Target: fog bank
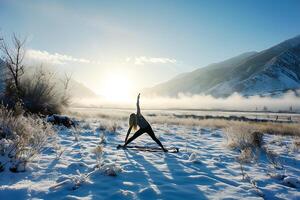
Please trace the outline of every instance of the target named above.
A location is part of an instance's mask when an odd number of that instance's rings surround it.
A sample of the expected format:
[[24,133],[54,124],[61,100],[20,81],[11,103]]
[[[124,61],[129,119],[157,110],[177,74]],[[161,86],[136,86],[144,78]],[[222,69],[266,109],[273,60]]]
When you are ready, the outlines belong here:
[[[141,93],[141,98],[140,103],[141,107],[145,109],[202,109],[225,110],[256,111],[268,110],[269,111],[295,111],[300,112],[300,97],[297,97],[294,92],[286,92],[283,96],[277,97],[262,97],[258,96],[244,97],[236,93],[226,98],[216,98],[210,95],[189,95],[179,94],[177,98],[165,97],[159,97],[159,96],[148,98],[150,97],[144,97]],[[136,103],[135,97],[125,102],[110,101],[103,99],[73,99],[73,107],[98,107],[121,108],[134,108]]]

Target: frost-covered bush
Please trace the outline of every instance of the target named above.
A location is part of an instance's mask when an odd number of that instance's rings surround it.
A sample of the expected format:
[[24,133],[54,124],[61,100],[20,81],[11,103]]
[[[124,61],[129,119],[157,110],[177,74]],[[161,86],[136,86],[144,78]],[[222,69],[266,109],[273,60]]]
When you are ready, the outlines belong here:
[[70,102],[70,97],[68,93],[68,85],[71,77],[66,77],[65,80],[61,80],[52,72],[43,68],[32,68],[36,70],[33,72],[28,68],[22,77],[19,78],[19,86],[17,90],[11,79],[7,79],[5,83],[5,89],[4,94],[1,100],[3,103],[13,109],[18,102],[22,102],[24,108],[27,112],[47,115],[54,114],[58,114],[62,112],[64,108],[68,106]]
[[225,130],[227,141],[228,146],[232,148],[236,148],[242,150],[248,148],[259,148],[262,146],[263,142],[263,134],[260,133],[255,130],[253,130],[253,128],[249,126],[233,126],[226,129]]
[[93,150],[94,155],[95,153],[96,159],[96,166],[95,166],[98,171],[105,175],[110,176],[117,176],[118,173],[122,171],[122,169],[114,162],[110,162],[112,161],[103,158],[104,150],[103,146],[100,144],[94,149]]
[[79,188],[82,184],[86,183],[90,183],[89,178],[88,180],[89,175],[80,173],[79,170],[76,170],[76,173],[78,174],[69,177],[69,182],[68,182],[72,189],[75,190]]
[[17,115],[12,111],[3,106],[0,106],[0,151],[2,156],[7,157],[8,162],[6,162],[10,164],[10,170],[15,172],[24,170],[27,163],[42,151],[47,142],[49,137],[54,135],[55,133],[50,124],[46,123],[40,118],[34,115],[28,115],[26,116],[22,113]]
[[109,176],[117,176],[122,170],[122,168],[114,163],[105,163],[101,165],[99,169],[102,174]]
[[293,141],[293,150],[296,151],[300,151],[300,138],[295,138]]
[[80,173],[80,171],[78,170],[76,170],[76,174],[72,175],[64,175],[60,177],[57,181],[57,184],[49,188],[52,190],[57,189],[63,186],[64,188],[68,188],[74,190],[78,189],[81,186],[85,184],[91,184],[89,177],[93,175],[97,175],[98,173],[103,174],[109,176],[117,176],[118,173],[122,171],[122,169],[118,166],[116,164],[110,163],[106,163],[108,164],[102,164],[99,168],[99,166],[94,169],[90,172],[86,173]]
[[80,173],[80,171],[78,170],[76,170],[76,174],[72,175],[63,175],[57,180],[57,184],[51,187],[50,189],[53,190],[58,188],[62,186],[69,189],[74,190],[78,189],[80,186],[86,183],[92,183],[89,181],[89,177],[94,171],[90,173],[86,174],[84,173]]
[[99,146],[96,147],[93,151],[94,155],[95,153],[96,158],[96,162],[98,167],[100,167],[102,159],[103,151],[103,147],[99,145]]
[[28,75],[21,80],[21,91],[22,91],[20,96],[23,102],[26,109],[32,113],[53,114],[61,113],[64,107],[69,104],[69,97],[66,93],[67,88],[64,89],[61,84],[57,77],[55,77],[54,73],[49,71],[42,68],[38,68],[33,74]]
[[226,129],[225,130],[226,137],[227,139],[227,143],[228,147],[235,149],[237,149],[240,153],[238,157],[237,156],[237,161],[240,165],[240,168],[242,176],[242,180],[246,181],[251,183],[251,179],[250,177],[246,172],[244,168],[244,164],[252,162],[253,160],[257,160],[257,153],[260,149],[263,143],[262,134],[259,133],[252,129],[252,127],[248,126],[244,126],[240,125],[242,126],[233,126]]
[[189,156],[188,160],[189,162],[197,164],[201,164],[202,163],[197,153],[195,152],[194,152]]
[[107,143],[104,133],[100,136],[100,139],[99,144],[103,144],[103,145],[107,144]]
[[273,168],[278,169],[283,169],[283,167],[279,159],[279,155],[276,152],[269,149],[267,148],[269,147],[266,147],[265,146],[264,151],[266,155],[267,159],[269,162],[273,167]]

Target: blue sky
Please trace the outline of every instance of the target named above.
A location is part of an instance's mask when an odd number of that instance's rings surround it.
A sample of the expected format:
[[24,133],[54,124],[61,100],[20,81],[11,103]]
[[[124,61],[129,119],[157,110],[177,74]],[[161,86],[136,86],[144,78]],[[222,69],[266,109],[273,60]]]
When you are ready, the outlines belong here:
[[300,34],[300,1],[284,0],[286,1],[246,0],[241,1],[235,0],[204,1],[192,0],[154,0],[146,1],[138,0],[94,1],[62,0],[58,1],[32,0],[23,1],[7,0],[0,0],[0,26],[2,35],[7,37],[14,32],[28,38],[27,48],[31,50],[29,56],[50,62],[62,69],[74,72],[74,77],[99,93],[102,77],[111,71],[128,76],[139,87],[151,86],[168,79],[179,73],[192,70],[248,51],[259,51],[272,46],[282,41]]

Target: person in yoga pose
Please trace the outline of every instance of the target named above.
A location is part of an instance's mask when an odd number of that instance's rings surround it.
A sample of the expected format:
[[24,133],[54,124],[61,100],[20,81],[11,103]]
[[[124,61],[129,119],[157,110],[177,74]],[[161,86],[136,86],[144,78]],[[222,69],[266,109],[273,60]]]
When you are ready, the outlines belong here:
[[[137,109],[137,113],[132,113],[129,118],[129,127],[125,140],[125,144],[122,146],[118,146],[121,147],[125,147],[134,140],[143,134],[146,133],[161,147],[163,151],[167,152],[168,150],[164,148],[164,147],[160,141],[158,140],[153,131],[152,128],[145,118],[143,116],[141,113],[140,107],[139,104],[140,94],[138,94],[137,99],[137,104],[136,102]],[[139,130],[136,132],[134,134],[131,138],[128,139],[128,137],[132,129],[136,130],[137,128],[137,126],[139,126]]]

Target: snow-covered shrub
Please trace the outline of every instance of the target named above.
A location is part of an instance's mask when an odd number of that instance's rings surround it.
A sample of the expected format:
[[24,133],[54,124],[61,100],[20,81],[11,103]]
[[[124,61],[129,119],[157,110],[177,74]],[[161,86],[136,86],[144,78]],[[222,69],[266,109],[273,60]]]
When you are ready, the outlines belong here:
[[247,147],[243,149],[242,148],[240,154],[238,158],[239,162],[244,163],[249,163],[254,160],[257,160],[257,155],[253,150],[251,147]]
[[237,149],[240,153],[236,160],[240,164],[240,168],[242,175],[242,179],[252,184],[254,189],[259,189],[255,184],[251,183],[252,180],[245,170],[244,165],[252,162],[253,161],[258,162],[260,155],[264,155],[272,166],[273,169],[282,169],[283,167],[280,162],[279,157],[276,153],[268,148],[268,144],[263,142],[263,135],[261,132],[254,129],[256,127],[252,127],[247,125],[244,126],[243,125],[239,126],[234,126],[226,129],[225,132],[227,139],[227,143],[230,148]]
[[92,128],[91,127],[90,123],[86,122],[81,125],[82,129],[88,130]]
[[8,139],[3,138],[1,139],[0,140],[0,155],[4,156],[7,151],[13,144],[13,143],[12,141]]
[[188,160],[189,162],[197,164],[201,164],[202,163],[199,157],[196,152],[194,152],[189,156]]
[[109,160],[104,159],[103,156],[104,152],[103,147],[100,143],[94,150],[93,148],[93,153],[95,154],[96,158],[96,164],[95,168],[103,174],[110,176],[117,176],[118,173],[121,172],[121,168],[113,162],[112,162]]
[[33,115],[27,115],[26,118],[23,114],[17,115],[12,111],[3,106],[0,106],[0,146],[1,154],[9,159],[11,167],[10,166],[11,171],[20,171],[20,167],[25,168],[26,164],[37,155],[42,151],[47,142],[49,137],[54,135],[55,133],[50,124],[45,123],[42,119],[37,116]]
[[113,163],[107,163],[109,164],[104,164],[100,167],[100,171],[104,174],[108,176],[117,176],[119,172],[120,173],[122,171],[121,167]]
[[107,143],[104,133],[100,136],[100,139],[99,144],[104,144],[105,145]]
[[95,153],[96,158],[96,162],[98,167],[100,167],[102,159],[103,151],[103,147],[99,145],[99,146],[96,147],[93,151],[94,155]]
[[232,148],[236,148],[240,150],[247,148],[259,148],[262,146],[263,142],[263,134],[260,133],[255,130],[250,126],[233,126],[226,129],[225,130],[227,141],[228,146]]
[[276,169],[282,169],[283,167],[279,160],[279,155],[275,152],[271,150],[266,147],[265,146],[264,151],[266,155],[267,159],[272,166]]
[[294,146],[292,147],[294,151],[300,151],[300,138],[295,138],[293,141],[293,144],[292,145]]
[[80,186],[86,183],[91,183],[89,180],[89,176],[95,171],[85,174],[87,173],[80,173],[80,171],[78,170],[76,170],[76,174],[72,175],[63,175],[57,180],[57,184],[49,188],[53,190],[58,188],[62,186],[69,189],[74,190],[78,189]]
[[52,136],[50,140],[51,146],[53,148],[49,149],[51,150],[51,152],[55,153],[55,159],[58,161],[66,150],[68,148],[61,144],[60,143],[59,135],[56,134]]
[[[261,134],[251,128],[253,127],[240,125],[241,126],[233,126],[225,129],[226,139],[227,137],[227,144],[230,148],[237,149],[240,153],[236,160],[240,164],[240,168],[242,176],[242,180],[246,181],[250,183],[252,179],[250,177],[246,172],[244,168],[244,163],[249,163],[258,158],[257,154],[261,147],[263,142],[262,134]],[[254,189],[258,189],[255,186]]]
[[81,132],[80,129],[79,129],[75,127],[75,128],[72,129],[72,133],[74,136],[74,140],[77,142],[81,141],[80,140],[80,136]]
[[76,172],[77,174],[70,177],[69,176],[70,184],[71,185],[73,190],[75,190],[79,188],[83,183],[89,183],[89,179],[87,178],[90,177],[86,174],[83,174],[78,171],[80,170],[76,170]]

